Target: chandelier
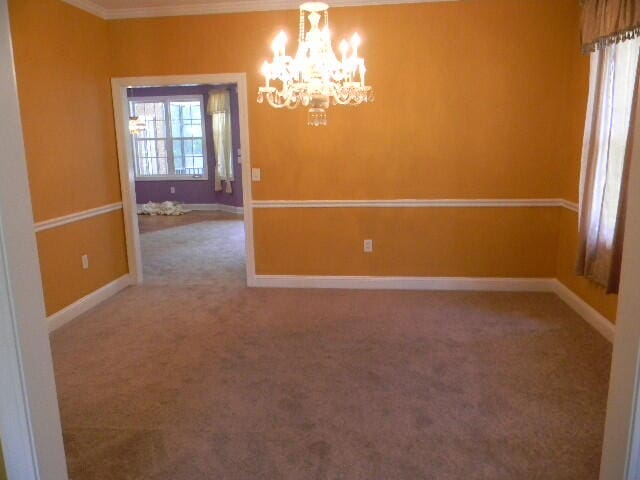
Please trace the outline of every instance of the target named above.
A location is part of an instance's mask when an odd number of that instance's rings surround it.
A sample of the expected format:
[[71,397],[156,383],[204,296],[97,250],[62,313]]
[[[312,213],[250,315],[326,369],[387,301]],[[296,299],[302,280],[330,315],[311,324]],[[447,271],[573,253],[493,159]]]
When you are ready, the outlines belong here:
[[146,124],[146,120],[144,116],[129,116],[129,128],[130,134],[135,135],[139,135],[145,132],[147,127]]
[[[273,39],[272,48],[274,56],[272,62],[264,61],[261,72],[265,79],[265,86],[259,87],[257,101],[262,104],[265,98],[272,107],[293,109],[301,105],[308,108],[308,125],[319,126],[327,124],[326,111],[331,103],[335,105],[357,105],[374,100],[372,87],[365,84],[365,67],[363,58],[358,57],[358,50],[361,40],[356,32],[349,42],[342,40],[339,46],[340,60],[336,57],[331,45],[331,35],[328,22],[328,5],[321,2],[308,2],[300,5],[300,22],[297,52],[294,57],[286,56],[285,49],[287,37],[282,31]],[[305,32],[305,16],[308,20],[311,27]],[[279,82],[279,89],[271,85],[271,81]],[[323,24],[320,29],[321,19]]]

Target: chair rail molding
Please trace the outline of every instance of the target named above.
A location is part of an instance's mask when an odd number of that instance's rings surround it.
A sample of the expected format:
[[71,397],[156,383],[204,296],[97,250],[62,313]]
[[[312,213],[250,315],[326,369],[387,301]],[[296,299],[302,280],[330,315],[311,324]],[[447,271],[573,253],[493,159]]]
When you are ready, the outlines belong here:
[[547,199],[404,199],[336,200],[252,200],[252,208],[386,208],[525,208],[560,207],[577,211],[577,204],[564,199],[554,198]]
[[34,223],[34,228],[35,232],[46,230],[83,220],[115,211],[123,209],[123,202],[118,202],[110,204],[74,213]]

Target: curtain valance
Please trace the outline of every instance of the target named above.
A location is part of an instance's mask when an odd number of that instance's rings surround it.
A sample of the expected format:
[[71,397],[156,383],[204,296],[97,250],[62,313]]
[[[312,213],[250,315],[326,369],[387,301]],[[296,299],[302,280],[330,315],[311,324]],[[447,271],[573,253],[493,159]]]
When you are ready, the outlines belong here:
[[230,94],[228,90],[214,90],[209,93],[209,98],[207,108],[207,112],[211,115],[215,113],[224,112],[230,111]]
[[592,52],[604,46],[640,36],[640,0],[582,0],[582,44],[584,52]]

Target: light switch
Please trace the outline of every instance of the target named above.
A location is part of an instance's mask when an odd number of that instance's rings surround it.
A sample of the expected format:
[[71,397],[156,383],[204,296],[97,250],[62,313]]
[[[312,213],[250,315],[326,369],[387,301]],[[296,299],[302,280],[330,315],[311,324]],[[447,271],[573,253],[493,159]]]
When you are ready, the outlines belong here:
[[252,168],[251,175],[252,181],[256,182],[260,182],[261,180],[261,172],[260,168]]

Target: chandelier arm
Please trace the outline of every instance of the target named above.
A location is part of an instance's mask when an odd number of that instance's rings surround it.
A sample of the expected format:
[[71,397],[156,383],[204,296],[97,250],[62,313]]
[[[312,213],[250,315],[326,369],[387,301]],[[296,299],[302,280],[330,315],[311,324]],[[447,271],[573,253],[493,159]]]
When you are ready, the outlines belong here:
[[269,96],[268,95],[267,100],[268,104],[274,108],[279,109],[286,107],[288,105],[285,103],[277,103],[273,97]]
[[333,98],[336,104],[341,105],[347,105],[350,103],[351,99],[348,97],[344,100],[343,100],[338,96],[334,96]]

